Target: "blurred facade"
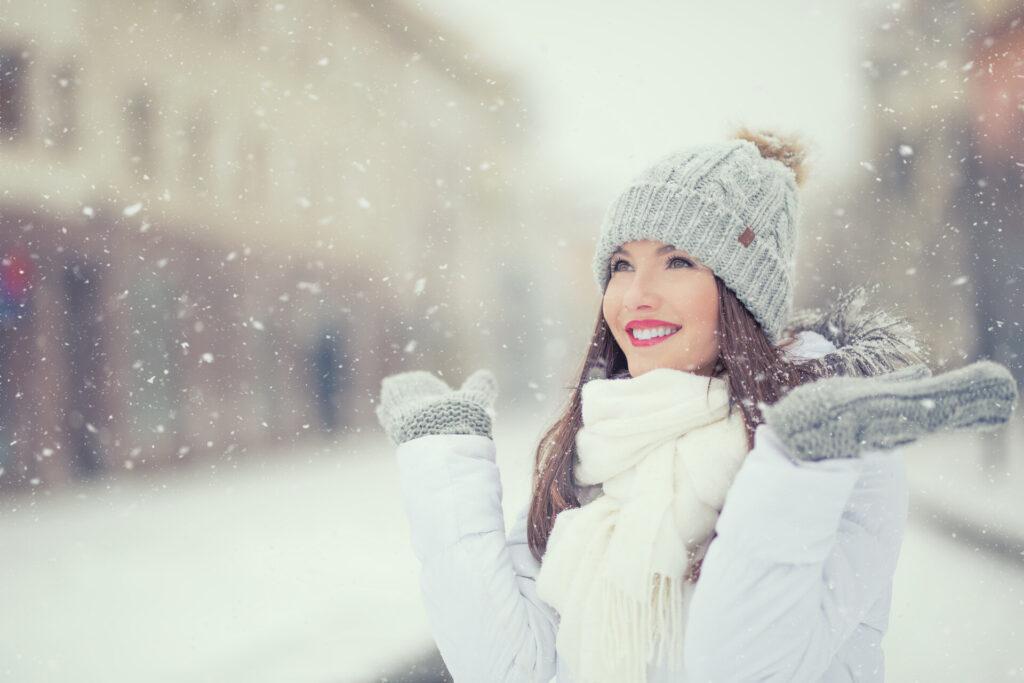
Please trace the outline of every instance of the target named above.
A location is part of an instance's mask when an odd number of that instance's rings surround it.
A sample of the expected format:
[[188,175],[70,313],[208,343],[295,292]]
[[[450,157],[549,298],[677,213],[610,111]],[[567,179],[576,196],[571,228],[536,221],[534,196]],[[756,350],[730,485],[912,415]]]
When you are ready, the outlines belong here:
[[319,2],[295,4],[172,0],[150,3],[63,1],[6,5],[0,38],[0,489],[52,485],[105,472],[208,460],[230,467],[251,448],[374,425],[372,409],[384,373],[416,367],[443,368],[457,374],[474,354],[489,362],[513,361],[529,378],[545,359],[521,357],[521,345],[534,342],[522,320],[542,296],[517,245],[532,238],[518,178],[529,175],[521,99],[510,76],[484,64],[470,44],[397,3]]
[[974,0],[940,5],[923,2],[897,3],[870,17],[869,49],[862,64],[874,107],[870,148],[849,194],[859,199],[833,219],[832,239],[841,249],[828,257],[849,280],[857,273],[873,273],[871,280],[899,285],[882,293],[925,330],[939,363],[958,367],[969,358],[990,358],[1008,366],[1024,383],[1024,116],[1024,3],[1002,0]]

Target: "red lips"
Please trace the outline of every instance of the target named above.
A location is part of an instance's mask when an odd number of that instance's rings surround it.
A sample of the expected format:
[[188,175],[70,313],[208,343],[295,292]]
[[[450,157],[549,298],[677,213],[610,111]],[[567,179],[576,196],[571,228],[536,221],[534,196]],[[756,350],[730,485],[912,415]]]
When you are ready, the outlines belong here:
[[654,319],[636,319],[626,324],[625,328],[627,332],[637,328],[641,329],[664,326],[677,328],[682,326],[666,321]]
[[[668,339],[680,330],[681,326],[665,321],[650,319],[630,321],[626,326],[627,334],[633,346],[637,347],[652,346],[660,343]],[[635,329],[649,329],[658,327],[666,327],[675,328],[675,331],[669,334],[645,340],[637,339],[632,332]]]

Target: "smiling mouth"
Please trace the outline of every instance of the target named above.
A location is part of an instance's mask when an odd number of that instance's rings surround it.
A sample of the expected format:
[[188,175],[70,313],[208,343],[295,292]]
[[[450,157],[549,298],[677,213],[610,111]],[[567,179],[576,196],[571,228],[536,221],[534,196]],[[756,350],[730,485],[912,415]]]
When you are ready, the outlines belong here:
[[634,336],[635,329],[628,330],[627,334],[633,346],[638,347],[644,347],[656,345],[672,337],[682,329],[680,326],[670,333],[657,336],[647,339],[641,339]]

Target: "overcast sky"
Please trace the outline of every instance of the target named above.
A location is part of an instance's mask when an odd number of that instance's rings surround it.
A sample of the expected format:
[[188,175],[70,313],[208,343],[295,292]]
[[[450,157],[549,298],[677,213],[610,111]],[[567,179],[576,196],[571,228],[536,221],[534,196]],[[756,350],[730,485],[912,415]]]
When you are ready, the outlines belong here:
[[519,71],[532,98],[534,120],[543,125],[534,130],[564,169],[602,192],[610,192],[659,155],[686,144],[723,138],[738,122],[804,133],[814,145],[814,174],[833,175],[856,168],[864,145],[861,112],[873,108],[866,98],[863,72],[866,11],[881,4],[873,1],[822,3],[788,0],[757,3],[734,1],[702,2],[559,0],[517,0],[503,3],[477,0],[419,0],[420,10],[469,37],[492,62]]

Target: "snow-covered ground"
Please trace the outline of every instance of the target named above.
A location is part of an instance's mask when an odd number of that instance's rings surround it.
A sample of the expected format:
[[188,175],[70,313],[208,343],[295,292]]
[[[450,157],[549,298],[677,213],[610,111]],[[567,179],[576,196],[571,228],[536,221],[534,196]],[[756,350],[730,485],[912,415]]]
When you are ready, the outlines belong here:
[[147,483],[124,479],[109,490],[94,486],[79,493],[12,509],[5,505],[0,523],[0,582],[6,587],[0,631],[0,679],[14,681],[364,681],[431,643],[417,595],[416,569],[398,496],[395,464],[377,434],[369,438],[353,438],[340,449],[271,454],[253,459],[235,471],[196,471]]
[[[372,682],[431,650],[432,644],[419,598],[416,561],[409,547],[393,452],[382,433],[364,431],[336,446],[252,456],[236,470],[196,468],[192,471],[113,480],[41,498],[0,500],[0,581],[5,588],[0,626],[0,679],[28,683],[36,681],[246,681]],[[996,555],[954,537],[923,512],[926,497],[933,506],[943,502],[912,476],[912,516],[898,570],[890,631],[885,641],[889,681],[951,681],[1024,679],[1024,660],[1015,647],[1024,633],[1024,562]],[[501,414],[496,431],[508,519],[526,497],[532,449],[540,434],[540,422]],[[923,472],[942,458],[962,460],[975,442],[945,438],[913,445],[907,463]]]
[[890,628],[884,640],[889,681],[991,681],[1024,680],[1024,653],[1019,646],[1024,638],[1024,496],[1024,416],[1018,411],[1013,421],[997,434],[946,433],[912,444],[906,451],[910,489],[910,518],[895,579]]

